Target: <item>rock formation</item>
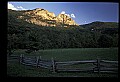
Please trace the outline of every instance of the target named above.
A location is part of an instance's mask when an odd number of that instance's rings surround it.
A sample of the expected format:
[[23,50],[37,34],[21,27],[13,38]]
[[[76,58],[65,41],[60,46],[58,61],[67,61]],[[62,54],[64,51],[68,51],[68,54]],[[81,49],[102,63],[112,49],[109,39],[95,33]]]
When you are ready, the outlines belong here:
[[18,19],[23,19],[28,22],[31,23],[32,23],[43,26],[55,26],[68,25],[66,26],[71,25],[79,25],[77,24],[76,24],[74,20],[68,16],[64,14],[59,14],[58,16],[54,16],[56,15],[52,12],[50,12],[44,9],[38,8],[31,10],[26,10],[23,14],[22,16],[18,16]]

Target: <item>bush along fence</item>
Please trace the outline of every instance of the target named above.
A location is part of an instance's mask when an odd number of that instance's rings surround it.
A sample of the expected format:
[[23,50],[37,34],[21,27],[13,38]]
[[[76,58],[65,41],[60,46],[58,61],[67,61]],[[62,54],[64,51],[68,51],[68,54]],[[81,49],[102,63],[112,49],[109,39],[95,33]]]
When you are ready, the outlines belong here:
[[[78,61],[73,61],[59,62],[55,60],[52,58],[50,59],[52,60],[46,60],[41,58],[41,56],[39,57],[40,56],[36,57],[27,57],[27,56],[25,57],[24,55],[20,55],[19,60],[20,64],[27,65],[27,66],[31,66],[40,67],[48,69],[53,72],[55,73],[60,72],[92,72],[103,73],[101,72],[105,73],[103,72],[110,73],[118,73],[118,61],[111,61],[98,59],[94,60],[90,60]],[[16,57],[17,59],[19,58],[17,57]]]

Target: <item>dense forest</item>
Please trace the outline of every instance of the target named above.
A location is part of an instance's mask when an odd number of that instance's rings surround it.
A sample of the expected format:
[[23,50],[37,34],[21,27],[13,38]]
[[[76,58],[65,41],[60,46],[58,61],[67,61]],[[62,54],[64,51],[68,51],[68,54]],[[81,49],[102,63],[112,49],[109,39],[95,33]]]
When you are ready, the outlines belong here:
[[65,48],[99,48],[114,47],[118,47],[118,23],[112,22],[100,22],[98,21],[83,25],[75,26],[69,26],[69,28],[61,27],[40,26],[30,23],[29,23],[21,19],[17,19],[17,16],[21,14],[21,13],[25,11],[14,12],[16,11],[8,11],[8,24],[7,39],[8,44],[7,48],[10,49],[33,49],[37,50],[42,49],[48,49]]

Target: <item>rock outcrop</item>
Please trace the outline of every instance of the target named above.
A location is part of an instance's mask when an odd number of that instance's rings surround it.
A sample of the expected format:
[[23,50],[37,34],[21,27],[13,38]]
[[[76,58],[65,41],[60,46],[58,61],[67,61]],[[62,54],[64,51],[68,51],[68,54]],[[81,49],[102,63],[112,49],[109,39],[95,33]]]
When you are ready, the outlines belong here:
[[59,14],[58,16],[54,16],[56,15],[52,12],[50,12],[44,9],[38,8],[31,10],[26,10],[23,14],[22,16],[18,16],[19,19],[23,19],[28,22],[31,23],[32,23],[43,26],[59,26],[64,24],[65,25],[79,25],[77,24],[76,24],[74,20],[68,16],[64,14]]

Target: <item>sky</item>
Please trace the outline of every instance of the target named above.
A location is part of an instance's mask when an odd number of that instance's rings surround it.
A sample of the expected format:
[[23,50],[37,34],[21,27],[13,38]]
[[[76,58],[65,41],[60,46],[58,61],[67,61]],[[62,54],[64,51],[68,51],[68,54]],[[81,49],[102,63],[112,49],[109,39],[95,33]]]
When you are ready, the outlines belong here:
[[71,17],[76,23],[80,25],[85,24],[87,24],[95,21],[108,22],[118,22],[119,20],[119,3],[107,2],[22,2],[18,1],[20,2],[8,2],[8,6],[7,4],[8,9],[19,10],[31,10],[37,8],[42,8],[49,11],[49,12],[53,12],[56,16],[61,13],[65,14]]

